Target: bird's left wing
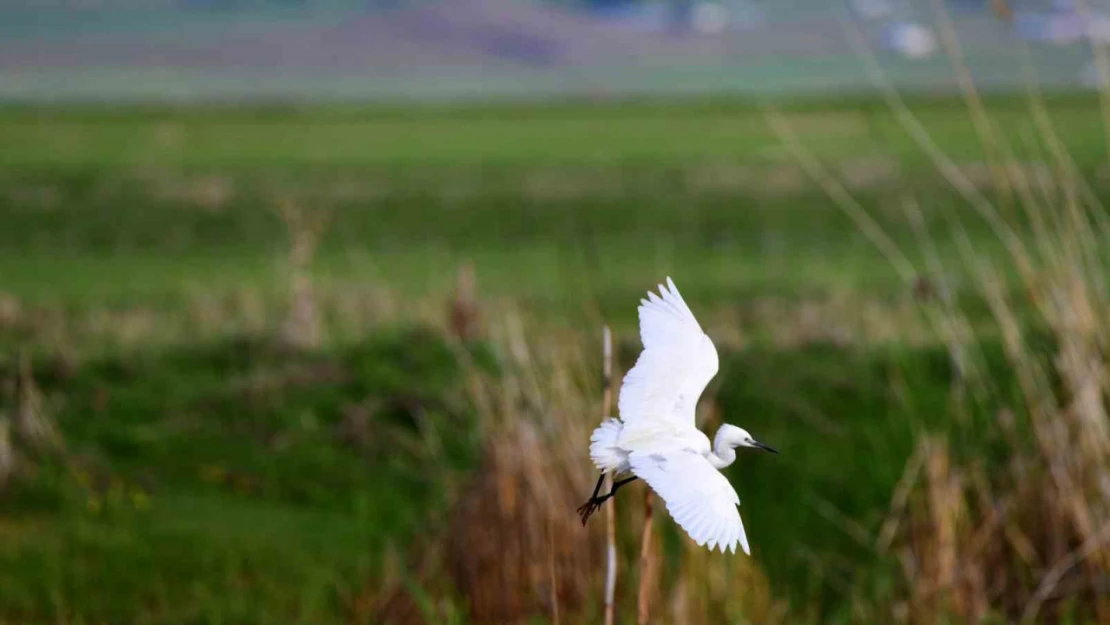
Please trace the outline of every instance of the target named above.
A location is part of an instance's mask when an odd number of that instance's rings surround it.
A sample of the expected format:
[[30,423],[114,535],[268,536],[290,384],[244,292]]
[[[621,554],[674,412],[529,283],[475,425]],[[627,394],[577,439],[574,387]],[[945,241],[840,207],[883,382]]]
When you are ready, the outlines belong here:
[[729,548],[734,554],[738,543],[745,554],[751,555],[744,527],[738,510],[739,498],[727,478],[709,463],[705,456],[692,449],[671,447],[650,451],[637,451],[630,455],[632,471],[649,485],[664,501],[671,516],[699,546],[707,545],[711,551],[717,546],[723,554]]
[[676,420],[685,425],[694,425],[696,404],[705,387],[718,370],[718,355],[712,342],[702,329],[671,280],[667,277],[666,286],[659,285],[660,296],[650,292],[639,308],[640,333],[644,348],[633,368],[625,375],[618,399],[620,419],[627,423],[651,419]]

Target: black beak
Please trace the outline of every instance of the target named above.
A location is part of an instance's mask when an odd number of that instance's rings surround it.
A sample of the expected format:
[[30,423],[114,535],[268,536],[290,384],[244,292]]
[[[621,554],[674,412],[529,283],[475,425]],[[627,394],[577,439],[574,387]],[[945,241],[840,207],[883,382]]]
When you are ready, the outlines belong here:
[[757,448],[776,454],[780,453],[773,448],[758,441],[753,441],[753,445]]

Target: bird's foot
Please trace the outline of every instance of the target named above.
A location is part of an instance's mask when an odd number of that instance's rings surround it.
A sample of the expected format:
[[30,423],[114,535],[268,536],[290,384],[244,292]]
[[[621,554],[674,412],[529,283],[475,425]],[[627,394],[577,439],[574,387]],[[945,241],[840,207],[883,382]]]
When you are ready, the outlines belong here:
[[593,497],[577,509],[577,511],[580,516],[583,526],[585,525],[588,519],[593,513],[597,511],[608,497]]

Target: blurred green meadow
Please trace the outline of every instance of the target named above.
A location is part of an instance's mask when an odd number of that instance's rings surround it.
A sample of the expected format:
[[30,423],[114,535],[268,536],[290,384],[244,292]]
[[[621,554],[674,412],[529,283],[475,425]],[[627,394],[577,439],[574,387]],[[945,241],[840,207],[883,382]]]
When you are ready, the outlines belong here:
[[[907,468],[930,434],[951,442],[953,464],[969,460],[994,476],[1034,440],[1019,416],[1017,444],[995,422],[1001,409],[1023,410],[998,301],[1010,297],[1015,322],[1030,332],[1026,357],[1047,367],[1061,340],[1021,298],[1031,285],[973,202],[992,203],[1036,258],[1054,258],[1043,225],[1064,222],[1072,191],[1092,203],[1108,196],[1103,112],[1094,96],[1041,99],[1054,134],[1048,135],[1025,96],[987,99],[992,132],[1006,139],[1005,154],[985,143],[963,99],[916,97],[899,114],[872,100],[798,103],[776,109],[726,101],[403,108],[7,108],[0,113],[0,403],[4,483],[0,498],[0,620],[16,623],[533,622],[600,620],[601,520],[582,530],[562,496],[585,500],[593,483],[585,436],[572,437],[567,418],[587,427],[601,419],[601,327],[615,329],[618,372],[631,367],[639,348],[634,311],[644,293],[670,275],[722,353],[721,372],[706,391],[707,418],[739,423],[783,452],[777,457],[744,456],[728,473],[738,491],[754,557],[734,566],[758,573],[705,574],[703,608],[679,607],[677,583],[692,579],[689,542],[660,512],[660,621],[799,622],[915,621],[914,583],[893,545],[912,550],[925,532],[892,522],[918,499],[898,499]],[[570,478],[541,512],[563,549],[596,555],[553,556],[549,581],[502,614],[468,593],[498,577],[452,561],[453,544],[471,545],[476,476],[497,473],[498,430],[520,413],[561,450],[535,466]],[[620,622],[634,622],[637,543],[635,528],[621,529]],[[521,341],[539,353],[581,353],[569,392],[515,347]],[[852,198],[915,272],[907,277],[851,211],[829,198],[829,181]],[[953,336],[973,336],[982,387],[970,383]],[[1035,549],[1022,574],[1030,590],[1052,564]],[[996,264],[998,295],[986,289],[969,250]],[[928,153],[905,124],[914,115],[951,167]],[[1007,593],[989,595],[987,617],[1013,616]],[[55,431],[37,444],[18,423],[42,419]],[[1077,590],[1076,622],[1104,616]],[[641,506],[638,490],[617,500],[630,524]],[[473,335],[460,329],[463,304],[479,321]],[[1085,231],[1098,249],[1105,232]]]
[[[273,258],[284,250],[286,233],[273,208],[283,198],[332,215],[338,227],[328,229],[317,260],[325,277],[340,280],[372,278],[419,295],[453,280],[453,264],[470,257],[481,272],[483,288],[493,293],[578,302],[583,279],[591,283],[593,297],[622,303],[673,267],[693,297],[732,297],[746,290],[822,291],[832,283],[886,281],[892,274],[857,227],[812,184],[757,107],[725,102],[702,103],[404,109],[7,110],[0,119],[6,209],[0,274],[10,292],[20,297],[160,298],[192,281],[214,288],[265,287]],[[865,192],[859,199],[899,242],[913,240],[900,200],[909,194],[924,193],[926,218],[947,227],[942,208],[963,204],[891,112],[879,103],[861,100],[832,107],[815,103],[789,108],[787,118],[805,148]],[[910,104],[944,153],[982,179],[985,155],[961,100],[920,100]],[[1052,100],[1057,130],[1079,166],[1092,169],[1102,153],[1099,107],[1082,97]],[[1013,137],[1022,162],[1034,167],[1049,157],[1022,98],[993,102],[992,117],[1001,131]],[[962,225],[974,234],[986,228],[970,213]]]

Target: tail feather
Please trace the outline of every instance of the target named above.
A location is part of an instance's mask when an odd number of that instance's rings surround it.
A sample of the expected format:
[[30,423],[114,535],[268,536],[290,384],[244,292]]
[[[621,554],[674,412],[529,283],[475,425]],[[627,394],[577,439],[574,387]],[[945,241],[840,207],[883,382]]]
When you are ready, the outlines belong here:
[[590,457],[599,470],[605,472],[612,471],[619,472],[627,468],[627,455],[616,444],[623,425],[617,418],[606,418],[594,431],[591,436]]

